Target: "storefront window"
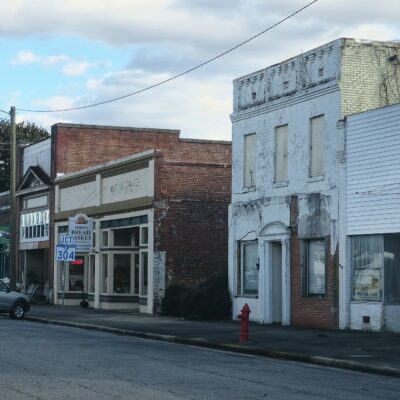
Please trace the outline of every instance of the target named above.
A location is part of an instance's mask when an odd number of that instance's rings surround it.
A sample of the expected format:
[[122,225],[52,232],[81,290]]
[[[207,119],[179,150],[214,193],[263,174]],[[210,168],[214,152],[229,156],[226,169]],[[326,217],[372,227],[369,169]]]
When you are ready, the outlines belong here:
[[384,235],[384,291],[385,301],[392,302],[400,302],[400,234],[391,234],[389,235]]
[[132,230],[130,229],[118,229],[113,231],[114,239],[113,246],[116,247],[131,247],[132,245]]
[[135,259],[134,266],[134,294],[139,294],[139,277],[140,265],[140,261],[139,254],[136,253],[134,256],[134,261]]
[[89,260],[90,260],[89,279],[89,292],[94,293],[95,289],[95,255],[93,254],[91,254]]
[[141,242],[141,245],[147,245],[148,243],[148,227],[142,227],[141,230],[141,234],[140,238]]
[[103,231],[102,234],[102,246],[104,247],[108,247],[108,242],[109,232],[107,231]]
[[107,293],[108,291],[108,254],[102,254],[102,271],[101,288],[101,292],[103,293]]
[[148,253],[146,252],[142,252],[141,255],[141,265],[142,269],[141,278],[141,295],[143,296],[147,296],[148,292]]
[[69,291],[82,291],[84,288],[84,257],[79,257],[79,256],[73,261],[69,262]]
[[351,256],[353,272],[353,300],[381,300],[381,281],[383,266],[383,244],[382,235],[370,235],[366,236],[356,236],[351,238]]
[[117,294],[126,293],[130,294],[131,288],[131,254],[114,254],[114,260],[113,270],[114,274],[113,279],[114,277],[114,282],[113,293]]

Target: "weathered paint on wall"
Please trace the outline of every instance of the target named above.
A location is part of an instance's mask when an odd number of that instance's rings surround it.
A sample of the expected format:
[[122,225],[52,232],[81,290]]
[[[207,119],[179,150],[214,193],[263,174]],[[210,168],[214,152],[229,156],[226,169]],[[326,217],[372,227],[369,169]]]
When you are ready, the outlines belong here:
[[50,176],[51,150],[51,139],[49,138],[34,144],[28,146],[23,149],[23,170],[21,175],[22,177],[30,166],[39,166],[46,174]]
[[[298,196],[299,204],[297,227],[299,236],[306,238],[329,235],[331,256],[336,253],[340,244],[338,260],[332,261],[332,268],[338,268],[340,286],[339,313],[339,323],[342,328],[350,326],[350,289],[351,273],[346,254],[345,168],[345,133],[343,118],[350,113],[367,110],[382,104],[400,100],[400,96],[387,96],[383,99],[382,94],[387,94],[386,85],[390,82],[397,84],[397,78],[390,78],[400,46],[393,42],[367,42],[350,39],[339,39],[283,62],[234,80],[234,101],[232,118],[233,150],[232,203],[230,209],[229,269],[230,273],[230,288],[233,295],[234,315],[248,299],[234,296],[236,292],[235,274],[237,259],[235,255],[238,241],[260,239],[260,233],[263,228],[265,215],[272,215],[277,220],[289,224],[287,217],[271,209],[275,197],[282,199],[288,204],[292,195]],[[310,119],[323,115],[325,125],[324,176],[310,178]],[[275,171],[275,133],[277,126],[288,125],[288,180],[274,183]],[[243,183],[244,153],[244,136],[255,132],[257,137],[256,182],[255,187],[245,188]],[[250,299],[257,312],[251,314],[252,319],[263,321],[263,309],[265,301],[262,285],[265,280],[260,267],[260,281],[259,299]]]

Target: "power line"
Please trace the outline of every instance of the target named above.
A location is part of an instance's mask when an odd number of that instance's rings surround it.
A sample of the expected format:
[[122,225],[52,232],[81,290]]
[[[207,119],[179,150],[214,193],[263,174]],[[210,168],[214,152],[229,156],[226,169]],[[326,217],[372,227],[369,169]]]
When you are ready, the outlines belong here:
[[45,113],[62,112],[80,110],[110,103],[142,93],[177,79],[198,69],[230,53],[276,27],[303,11],[318,1],[319,0],[314,0],[301,8],[262,31],[246,40],[227,50],[209,59],[174,76],[139,90],[118,97],[103,101],[83,106],[53,110],[40,110],[17,108],[18,111],[40,113]]

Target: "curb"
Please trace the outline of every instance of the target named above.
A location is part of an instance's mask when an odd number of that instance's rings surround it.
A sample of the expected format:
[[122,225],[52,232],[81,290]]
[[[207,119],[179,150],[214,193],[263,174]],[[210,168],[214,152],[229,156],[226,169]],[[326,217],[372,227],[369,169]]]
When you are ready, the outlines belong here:
[[254,347],[249,347],[239,344],[231,344],[212,342],[204,339],[194,338],[186,338],[173,335],[158,334],[111,327],[100,325],[95,325],[59,320],[54,320],[38,317],[30,317],[26,316],[24,320],[40,323],[54,325],[65,326],[114,334],[124,336],[129,336],[160,341],[189,345],[238,353],[293,361],[355,371],[400,378],[400,369],[389,367],[381,367],[340,359],[318,356],[313,356],[297,353],[281,351],[277,351]]

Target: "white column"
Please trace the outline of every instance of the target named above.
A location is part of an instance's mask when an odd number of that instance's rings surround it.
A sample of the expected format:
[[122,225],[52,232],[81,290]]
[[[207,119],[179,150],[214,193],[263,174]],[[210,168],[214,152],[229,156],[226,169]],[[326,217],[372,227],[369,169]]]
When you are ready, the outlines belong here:
[[267,294],[265,283],[266,262],[265,261],[265,242],[260,240],[259,245],[258,253],[259,261],[259,270],[258,274],[259,280],[259,292],[258,296],[259,300],[259,304],[260,322],[265,324],[266,320],[265,309],[266,309],[265,302],[265,298]]
[[101,239],[100,234],[101,236],[101,231],[100,227],[101,223],[99,219],[96,222],[95,236],[96,234],[96,251],[97,249],[95,256],[95,279],[94,302],[94,308],[100,308],[100,294],[101,287],[100,264],[100,247]]
[[282,310],[282,325],[290,325],[291,305],[291,299],[290,276],[290,251],[289,240],[286,238],[281,240],[282,248]]
[[272,317],[273,313],[272,309],[273,305],[273,289],[271,261],[271,243],[268,241],[264,241],[264,282],[265,280],[264,287],[264,297],[259,300],[263,302],[265,309],[264,323],[272,323]]

